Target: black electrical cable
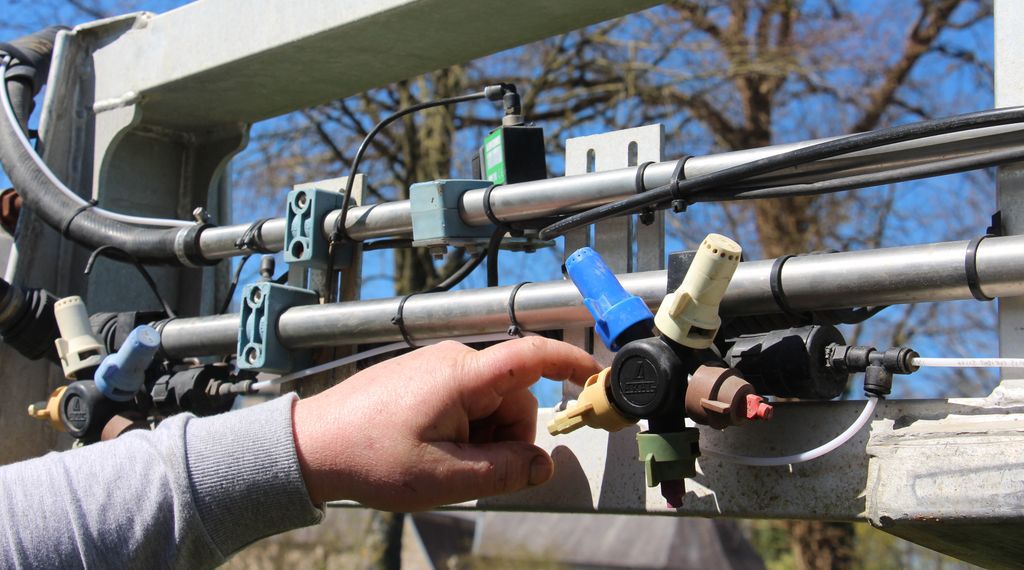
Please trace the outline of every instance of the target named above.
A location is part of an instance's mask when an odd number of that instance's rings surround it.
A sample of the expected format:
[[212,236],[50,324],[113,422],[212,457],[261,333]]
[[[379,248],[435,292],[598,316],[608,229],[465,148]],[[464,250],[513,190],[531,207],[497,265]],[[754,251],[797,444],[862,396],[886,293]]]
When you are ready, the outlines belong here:
[[883,171],[821,181],[760,188],[736,188],[716,189],[699,195],[694,201],[701,202],[741,200],[823,194],[891,184],[924,178],[940,176],[991,167],[1024,159],[1024,148],[1012,148],[996,151],[991,151],[934,162]]
[[669,201],[692,201],[703,192],[735,185],[741,181],[783,169],[841,155],[911,140],[987,127],[1024,122],[1024,106],[976,112],[947,118],[925,121],[847,136],[742,164],[687,180],[676,180],[647,192],[569,216],[544,228],[540,233],[541,239],[553,239],[576,227],[594,223],[612,216],[631,213],[646,207]]
[[458,269],[447,278],[433,287],[423,292],[428,293],[441,292],[448,291],[452,288],[460,283],[479,266],[488,255],[488,250],[484,249],[477,252]]
[[176,313],[170,306],[160,293],[153,278],[142,264],[134,255],[115,246],[111,245],[105,245],[94,250],[88,259],[82,274],[88,275],[90,274],[96,261],[101,254],[105,254],[109,258],[115,261],[132,264],[137,270],[149,287],[163,308],[168,317],[172,319],[177,317]]
[[378,122],[364,137],[358,148],[351,164],[346,182],[340,215],[336,218],[330,240],[332,248],[337,242],[349,239],[345,225],[355,179],[362,159],[370,144],[378,133],[396,120],[413,113],[430,108],[449,105],[483,99],[500,100],[506,90],[515,88],[507,85],[489,86],[481,91],[464,95],[433,100],[420,103],[401,109]]
[[499,277],[499,267],[498,263],[499,259],[500,244],[509,228],[503,224],[497,226],[491,236],[486,250],[488,255],[487,264],[487,287],[498,287]]
[[234,272],[224,301],[220,309],[216,314],[225,314],[229,308],[235,292],[239,283],[242,270],[253,254],[247,254],[241,258]]
[[380,239],[370,242],[364,242],[362,248],[364,252],[371,251],[375,251],[389,249],[400,249],[413,247],[413,240],[409,239]]

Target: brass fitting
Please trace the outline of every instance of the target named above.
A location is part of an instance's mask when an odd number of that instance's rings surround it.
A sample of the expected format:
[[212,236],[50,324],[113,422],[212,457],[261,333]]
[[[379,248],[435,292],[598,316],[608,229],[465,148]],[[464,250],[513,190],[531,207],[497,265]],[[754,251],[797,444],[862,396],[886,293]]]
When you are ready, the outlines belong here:
[[606,368],[599,373],[590,377],[585,384],[583,390],[575,404],[563,411],[557,413],[547,427],[550,434],[555,435],[567,434],[585,425],[595,428],[603,429],[610,432],[617,431],[637,423],[622,416],[609,400],[608,396],[610,368]]

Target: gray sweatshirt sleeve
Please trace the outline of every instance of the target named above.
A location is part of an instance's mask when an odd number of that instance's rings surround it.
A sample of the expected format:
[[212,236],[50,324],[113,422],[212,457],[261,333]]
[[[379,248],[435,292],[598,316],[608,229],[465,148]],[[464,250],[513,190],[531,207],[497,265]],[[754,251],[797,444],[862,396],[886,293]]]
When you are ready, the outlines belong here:
[[311,503],[297,460],[292,428],[294,394],[257,406],[203,419],[185,413],[166,420],[154,431],[134,431],[117,439],[0,468],[0,567],[197,568],[217,566],[234,552],[262,537],[319,522],[323,513]]

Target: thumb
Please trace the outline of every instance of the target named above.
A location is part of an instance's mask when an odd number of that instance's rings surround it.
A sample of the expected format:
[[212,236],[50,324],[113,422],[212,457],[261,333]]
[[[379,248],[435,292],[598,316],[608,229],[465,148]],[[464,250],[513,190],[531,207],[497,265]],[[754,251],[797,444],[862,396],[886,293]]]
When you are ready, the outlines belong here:
[[532,444],[520,441],[509,441],[481,444],[435,443],[431,459],[438,470],[441,495],[440,500],[447,504],[514,492],[530,486],[540,485],[552,477],[554,470],[553,460],[544,450]]

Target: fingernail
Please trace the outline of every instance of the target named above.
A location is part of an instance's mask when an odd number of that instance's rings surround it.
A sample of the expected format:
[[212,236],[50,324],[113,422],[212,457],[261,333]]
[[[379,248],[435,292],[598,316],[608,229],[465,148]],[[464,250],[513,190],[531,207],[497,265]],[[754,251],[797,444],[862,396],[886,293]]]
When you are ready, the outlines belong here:
[[546,482],[552,477],[554,468],[552,462],[549,458],[542,455],[538,455],[531,461],[530,469],[529,484],[532,486],[539,485]]

